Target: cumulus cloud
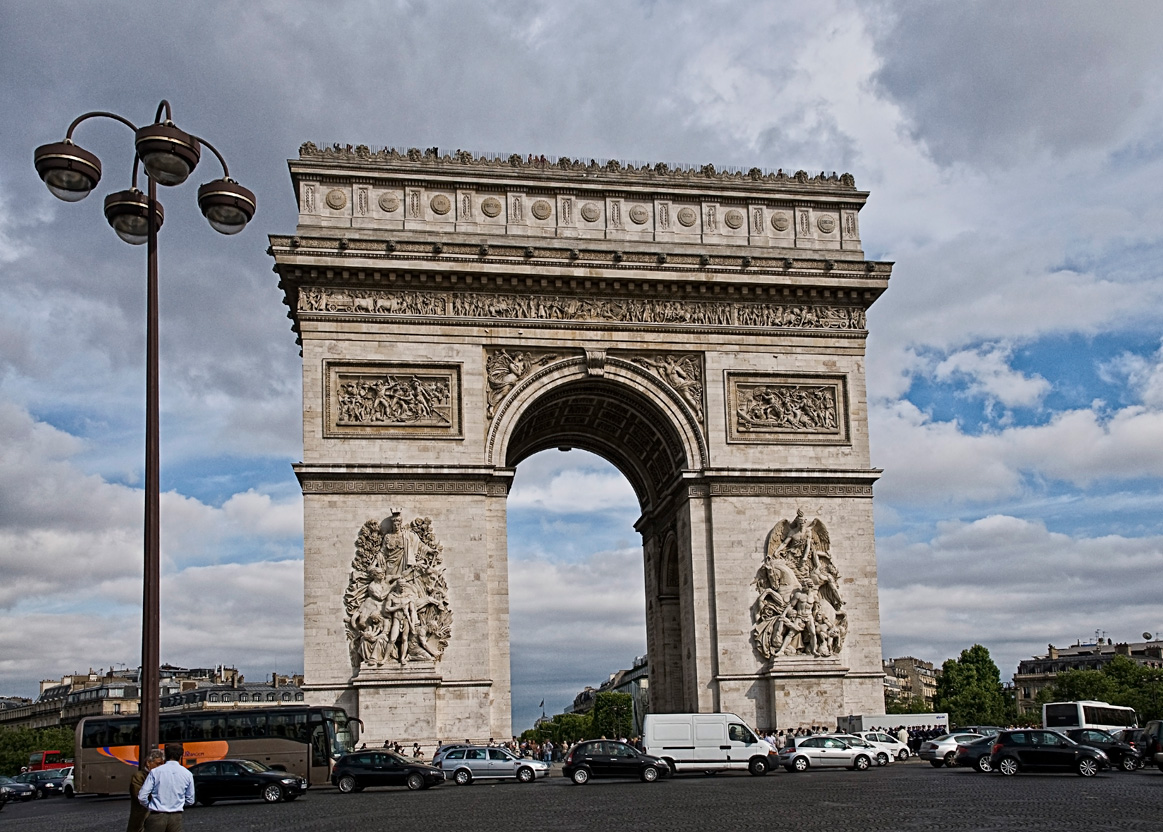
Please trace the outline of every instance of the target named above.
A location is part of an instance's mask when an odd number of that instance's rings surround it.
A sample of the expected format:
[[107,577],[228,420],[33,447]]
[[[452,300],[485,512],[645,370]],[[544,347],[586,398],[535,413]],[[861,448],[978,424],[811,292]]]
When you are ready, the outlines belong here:
[[990,344],[974,350],[960,350],[943,359],[935,368],[933,374],[938,381],[966,379],[968,395],[980,396],[1009,407],[1017,406],[1028,407],[1038,404],[1050,389],[1050,383],[1038,374],[1028,375],[1013,369],[1009,363],[1012,353],[1012,348],[997,344]]
[[1143,356],[1128,351],[1123,353],[1100,367],[1100,376],[1111,382],[1126,382],[1143,405],[1156,409],[1163,409],[1163,345],[1152,356]]
[[1131,537],[1075,537],[1049,531],[1042,523],[1005,515],[990,515],[971,522],[939,523],[935,537],[918,543],[898,535],[878,540],[881,611],[886,655],[953,656],[972,643],[988,644],[1006,679],[1014,672],[1019,659],[1044,652],[1048,642],[1068,643],[1101,627],[1125,639],[1159,627],[1151,577],[1163,569],[1163,536]]

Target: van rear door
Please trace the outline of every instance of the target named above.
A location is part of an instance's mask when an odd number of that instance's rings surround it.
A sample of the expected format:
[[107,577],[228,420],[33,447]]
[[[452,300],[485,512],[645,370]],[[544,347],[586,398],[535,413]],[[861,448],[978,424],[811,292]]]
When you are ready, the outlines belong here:
[[707,715],[694,715],[695,751],[695,758],[698,763],[708,763],[720,766],[728,761],[731,747],[727,739],[726,728],[726,718],[720,714],[709,714]]

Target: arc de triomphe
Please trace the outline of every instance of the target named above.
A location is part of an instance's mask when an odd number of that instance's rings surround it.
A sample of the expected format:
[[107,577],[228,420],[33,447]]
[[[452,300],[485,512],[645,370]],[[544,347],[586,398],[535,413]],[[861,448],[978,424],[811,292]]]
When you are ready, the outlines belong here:
[[369,741],[504,737],[511,735],[506,498],[516,464],[535,452],[560,446],[589,450],[613,462],[631,482],[641,507],[651,708],[656,711],[732,711],[761,728],[832,723],[838,714],[883,712],[882,671],[872,505],[864,368],[867,309],[887,287],[892,265],[863,259],[858,214],[867,197],[848,176],[741,172],[525,157],[485,158],[472,155],[307,145],[289,163],[300,215],[294,235],[271,237],[271,251],[303,357],[303,462],[295,467],[305,498],[305,680],[312,701],[340,705],[364,721]]

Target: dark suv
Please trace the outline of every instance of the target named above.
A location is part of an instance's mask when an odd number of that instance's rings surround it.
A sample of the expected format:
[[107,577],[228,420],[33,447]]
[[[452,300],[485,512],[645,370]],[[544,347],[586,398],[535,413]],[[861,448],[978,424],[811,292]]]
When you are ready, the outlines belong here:
[[564,776],[572,779],[575,784],[583,785],[593,778],[615,777],[638,778],[645,782],[652,782],[671,773],[666,763],[659,758],[644,754],[624,742],[608,740],[592,740],[578,743],[567,755],[562,772]]
[[1091,777],[1109,766],[1109,759],[1103,751],[1084,745],[1080,745],[1057,731],[1031,729],[1032,730],[1002,731],[995,740],[991,755],[991,767],[1005,776],[1011,776],[1021,771],[1076,771],[1080,776]]
[[1163,720],[1151,720],[1143,728],[1143,746],[1141,750],[1145,762],[1154,762],[1163,771]]
[[1128,772],[1137,770],[1140,766],[1140,755],[1134,746],[1113,736],[1108,732],[1103,730],[1090,728],[1080,728],[1061,731],[1067,736],[1079,744],[1089,746],[1103,751],[1107,756],[1112,767],[1116,767]]

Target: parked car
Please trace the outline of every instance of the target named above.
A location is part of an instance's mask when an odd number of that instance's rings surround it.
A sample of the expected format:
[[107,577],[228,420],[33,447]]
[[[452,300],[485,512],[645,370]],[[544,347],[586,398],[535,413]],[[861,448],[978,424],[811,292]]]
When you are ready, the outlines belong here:
[[584,785],[592,778],[637,778],[645,782],[653,782],[661,777],[666,777],[672,774],[667,764],[660,758],[643,753],[623,742],[608,740],[592,740],[580,742],[570,749],[564,761],[563,774],[578,785]]
[[32,786],[35,791],[35,798],[41,798],[57,796],[63,793],[63,783],[65,778],[62,773],[64,769],[57,768],[37,771],[32,771],[17,775],[14,779]]
[[447,744],[440,746],[434,754],[431,764],[435,767],[439,767],[445,756],[452,750],[472,747],[471,743],[456,743],[454,744]]
[[986,736],[968,743],[960,743],[955,750],[954,765],[972,768],[980,772],[987,773],[993,770],[991,759],[992,750],[995,740],[995,736]]
[[220,800],[261,799],[268,803],[295,800],[306,792],[308,784],[305,779],[282,770],[272,769],[260,762],[243,759],[225,759],[200,763],[188,769],[194,778],[196,801],[207,807]]
[[371,750],[352,753],[340,757],[334,765],[331,781],[342,793],[358,792],[368,787],[405,785],[412,790],[425,789],[445,782],[445,773],[441,769],[387,750]]
[[460,785],[468,785],[478,779],[495,779],[514,778],[523,783],[533,782],[537,777],[546,777],[550,765],[541,761],[517,757],[506,749],[498,747],[468,746],[450,749],[443,757],[439,765],[447,777]]
[[1063,730],[1061,733],[1078,743],[1102,750],[1107,756],[1112,767],[1119,768],[1125,771],[1136,771],[1140,766],[1141,756],[1135,747],[1114,737],[1111,733],[1100,729],[1075,729]]
[[873,758],[867,749],[854,746],[837,737],[817,735],[794,738],[793,743],[780,751],[779,762],[788,772],[802,772],[814,767],[840,766],[862,771],[870,768],[873,763]]
[[12,778],[4,776],[0,776],[0,795],[11,801],[19,800],[25,802],[35,799],[36,795],[36,790],[31,784],[20,782]]
[[871,756],[874,763],[878,766],[884,766],[895,760],[895,757],[885,750],[857,735],[837,733],[825,735],[834,737],[842,740],[850,745],[866,750]]
[[64,777],[62,784],[62,792],[66,798],[71,798],[75,797],[73,772],[75,767],[69,766],[62,770]]
[[927,760],[933,767],[953,767],[958,745],[981,739],[983,735],[975,733],[962,733],[945,734],[923,742],[920,747],[918,755],[921,759]]
[[643,745],[645,753],[665,760],[672,773],[692,772],[713,773],[732,770],[747,771],[756,776],[761,776],[774,766],[776,749],[760,738],[742,718],[732,713],[667,713],[646,715],[643,730]]
[[966,726],[958,726],[952,733],[975,733],[987,737],[997,736],[1003,729],[1001,726],[975,725],[968,725]]
[[1109,760],[1103,751],[1084,745],[1080,745],[1058,731],[1030,729],[1001,732],[995,739],[991,754],[991,763],[994,769],[1006,776],[1011,776],[1021,771],[1056,770],[1060,771],[1073,770],[1083,777],[1090,777],[1109,766]]
[[1144,729],[1138,728],[1133,728],[1114,732],[1113,735],[1117,740],[1127,743],[1137,751],[1139,755],[1139,767],[1141,768],[1153,762],[1148,755],[1144,754],[1145,749],[1149,746],[1149,741],[1145,734]]
[[908,745],[889,733],[878,731],[865,731],[863,732],[855,732],[855,735],[860,737],[880,748],[889,752],[895,760],[902,761],[908,759],[911,754]]

